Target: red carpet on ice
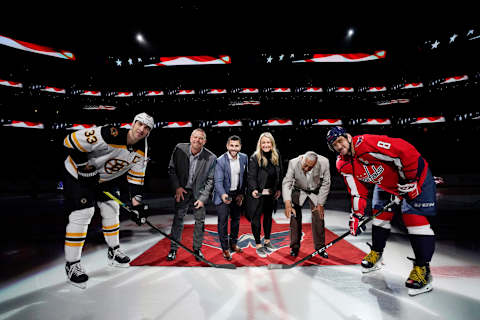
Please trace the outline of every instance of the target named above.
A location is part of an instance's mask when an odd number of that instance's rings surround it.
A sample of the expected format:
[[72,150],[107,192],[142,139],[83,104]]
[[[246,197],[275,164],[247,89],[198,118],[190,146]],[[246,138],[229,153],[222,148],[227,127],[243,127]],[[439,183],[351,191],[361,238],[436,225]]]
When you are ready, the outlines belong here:
[[[289,226],[284,224],[278,224],[273,221],[271,236],[271,242],[278,249],[269,254],[267,258],[260,258],[255,251],[255,243],[250,224],[242,215],[240,226],[238,245],[243,249],[243,253],[233,253],[231,262],[226,261],[223,257],[221,246],[218,238],[217,225],[206,225],[202,251],[206,259],[216,264],[233,263],[238,267],[247,266],[263,266],[271,263],[282,264],[291,264],[314,252],[313,242],[310,224],[303,224],[303,234],[299,256],[295,258],[290,256],[290,247]],[[176,261],[167,261],[166,257],[170,249],[170,240],[165,237],[130,263],[133,266],[209,266],[204,263],[196,261],[192,255],[182,248],[178,248]],[[322,258],[318,255],[304,262],[300,266],[321,265],[346,265],[359,264],[366,254],[343,239],[328,249],[329,259]],[[182,243],[188,248],[192,248],[193,225],[185,225],[184,227]],[[326,229],[326,244],[339,236]]]

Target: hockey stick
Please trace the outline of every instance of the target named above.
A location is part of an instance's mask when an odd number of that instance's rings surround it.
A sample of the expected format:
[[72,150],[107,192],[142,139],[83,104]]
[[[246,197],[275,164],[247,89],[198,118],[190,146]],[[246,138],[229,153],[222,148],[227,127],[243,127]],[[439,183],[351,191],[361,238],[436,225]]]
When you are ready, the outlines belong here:
[[[350,234],[350,231],[348,231],[343,234],[322,247],[311,254],[294,263],[289,265],[279,264],[269,264],[267,268],[270,270],[277,269],[290,269],[312,258],[318,254],[322,252],[344,238]],[[399,203],[398,197],[386,205],[378,212],[374,215],[369,217],[362,221],[358,227],[358,230],[379,215],[394,205]]]
[[[141,223],[145,223],[155,230],[187,251],[191,254],[194,255],[197,260],[200,260],[205,263],[212,267],[216,268],[235,269],[237,267],[233,264],[216,264],[209,261],[197,254],[192,250],[187,247],[180,242],[174,239],[170,236],[154,225],[149,221],[145,218],[142,218]],[[137,215],[134,211],[124,203],[109,192],[104,191],[102,192],[117,203],[128,212],[133,215]]]

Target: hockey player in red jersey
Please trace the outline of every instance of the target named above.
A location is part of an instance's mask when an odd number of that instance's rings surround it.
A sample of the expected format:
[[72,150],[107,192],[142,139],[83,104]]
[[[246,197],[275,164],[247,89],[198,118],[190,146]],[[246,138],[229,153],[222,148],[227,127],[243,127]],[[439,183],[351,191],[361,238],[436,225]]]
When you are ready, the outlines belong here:
[[88,276],[80,263],[81,255],[89,225],[95,211],[95,205],[98,206],[102,219],[102,225],[104,237],[108,246],[107,257],[109,265],[120,267],[128,267],[130,260],[119,248],[119,205],[105,196],[101,191],[108,191],[114,193],[123,182],[128,187],[133,207],[138,215],[131,218],[139,224],[145,213],[142,203],[143,185],[146,168],[148,147],[147,138],[154,125],[153,118],[145,113],[140,113],[135,117],[130,130],[121,129],[113,126],[104,126],[81,130],[72,133],[65,137],[64,144],[68,154],[64,164],[66,170],[64,184],[65,205],[69,215],[69,219],[66,229],[65,250],[67,281],[80,288],[86,288]]
[[[364,217],[368,193],[367,184],[374,184],[372,207],[373,215],[380,210],[395,197],[401,199],[402,219],[408,231],[408,235],[415,257],[413,261],[414,266],[405,284],[411,296],[432,290],[432,279],[429,266],[435,247],[435,237],[427,217],[436,215],[435,183],[426,161],[414,147],[403,139],[393,138],[383,135],[373,135],[365,134],[352,137],[343,127],[334,127],[327,134],[327,143],[330,149],[339,153],[336,165],[338,171],[342,174],[351,197],[352,211],[349,222],[350,231],[352,235],[359,235],[362,231],[358,227]],[[380,269],[382,264],[382,255],[391,227],[391,221],[394,214],[391,210],[382,213],[373,220],[371,252],[362,261],[361,266],[364,273]]]

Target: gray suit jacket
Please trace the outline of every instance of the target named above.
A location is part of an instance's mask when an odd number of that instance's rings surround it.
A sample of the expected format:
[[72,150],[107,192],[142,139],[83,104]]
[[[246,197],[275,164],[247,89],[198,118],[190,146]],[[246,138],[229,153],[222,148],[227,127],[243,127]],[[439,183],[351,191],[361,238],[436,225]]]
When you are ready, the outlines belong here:
[[[307,177],[301,167],[301,162],[303,158],[303,155],[297,157],[289,161],[288,169],[282,183],[282,194],[284,202],[288,200],[292,201],[292,192],[295,188],[301,190],[298,192],[294,192],[298,195],[293,200],[293,202],[301,206],[302,206],[307,198],[310,198],[314,205],[324,205],[327,199],[330,189],[330,171],[328,159],[322,156],[317,154],[317,164],[312,168],[311,172],[314,187],[308,187]],[[318,193],[309,193],[304,190],[311,191],[317,189],[318,189]]]
[[[210,198],[214,185],[214,176],[216,160],[216,156],[212,152],[205,148],[204,147],[200,154],[195,168],[195,172],[192,189],[195,199],[199,200],[206,204]],[[190,143],[178,143],[173,151],[168,168],[169,175],[171,184],[174,191],[179,187],[185,188],[188,182],[190,164],[189,153]]]

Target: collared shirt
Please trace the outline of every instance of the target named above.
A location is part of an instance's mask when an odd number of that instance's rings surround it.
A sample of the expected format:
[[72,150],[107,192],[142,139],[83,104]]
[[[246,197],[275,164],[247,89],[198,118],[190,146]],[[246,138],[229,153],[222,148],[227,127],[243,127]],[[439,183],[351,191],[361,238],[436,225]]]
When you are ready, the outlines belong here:
[[313,190],[317,188],[317,187],[313,179],[313,173],[312,175],[313,169],[306,173],[307,181],[308,190]]
[[230,191],[236,191],[238,187],[240,178],[240,165],[239,156],[238,153],[236,159],[235,159],[231,156],[229,152],[227,152],[227,155],[230,163],[231,183]]
[[187,182],[186,188],[187,188],[191,189],[193,185],[193,181],[195,176],[195,171],[199,156],[203,150],[203,148],[195,155],[192,154],[191,149],[190,147],[189,149],[189,163],[190,161],[189,173],[188,184]]

